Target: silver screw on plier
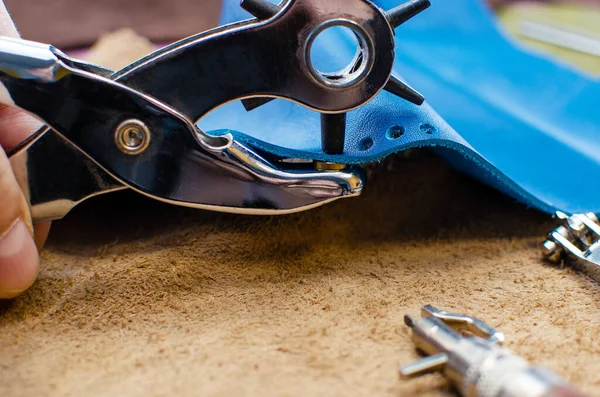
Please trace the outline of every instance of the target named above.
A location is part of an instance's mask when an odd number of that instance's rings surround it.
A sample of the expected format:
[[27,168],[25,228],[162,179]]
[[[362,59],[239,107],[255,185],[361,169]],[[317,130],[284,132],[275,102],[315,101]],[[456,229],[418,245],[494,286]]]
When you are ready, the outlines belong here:
[[120,151],[128,155],[138,155],[145,151],[150,142],[150,131],[146,125],[142,121],[135,119],[130,119],[121,123],[115,130],[115,142]]

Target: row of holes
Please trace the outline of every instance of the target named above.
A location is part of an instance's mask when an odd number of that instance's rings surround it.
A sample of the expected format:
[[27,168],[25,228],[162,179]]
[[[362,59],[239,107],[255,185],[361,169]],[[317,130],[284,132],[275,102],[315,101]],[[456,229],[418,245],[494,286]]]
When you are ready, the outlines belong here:
[[[355,58],[355,54],[360,50],[359,40],[355,32],[347,27],[341,26],[333,26],[326,29],[316,37],[311,53],[313,64],[308,66],[313,68],[318,72],[322,74],[332,74],[349,67]],[[320,59],[315,56],[318,54],[312,54],[315,49],[320,47],[325,48],[333,42],[340,45],[332,47],[339,49],[347,49],[345,44],[352,43],[348,52],[338,51],[335,54],[331,53],[331,56]],[[394,140],[399,138],[405,134],[405,127],[394,125],[387,130],[386,137],[390,140]],[[372,138],[365,138],[359,142],[358,147],[359,151],[368,151],[374,146],[374,142]],[[437,128],[430,124],[425,123],[420,125],[420,132],[431,135],[437,133]],[[270,0],[273,2],[279,1],[277,0]],[[343,38],[346,40],[339,40]]]
[[[389,128],[386,134],[387,139],[392,140],[398,139],[403,136],[405,132],[405,128],[398,125],[394,125]],[[372,148],[374,144],[373,138],[365,138],[360,142],[358,147],[359,151],[366,151]],[[431,124],[425,123],[420,125],[419,129],[423,133],[430,135],[437,133],[437,128]]]

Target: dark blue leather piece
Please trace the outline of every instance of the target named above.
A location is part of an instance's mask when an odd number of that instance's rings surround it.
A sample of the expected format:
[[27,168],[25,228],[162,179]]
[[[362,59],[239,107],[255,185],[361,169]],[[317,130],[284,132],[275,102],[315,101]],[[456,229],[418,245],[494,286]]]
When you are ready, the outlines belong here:
[[[481,0],[438,0],[425,12],[397,29],[397,50],[395,73],[426,96],[427,101],[421,108],[383,92],[367,105],[349,114],[348,136],[344,156],[325,156],[320,149],[319,114],[280,99],[251,112],[246,112],[240,102],[229,104],[208,115],[200,124],[206,131],[226,129],[250,145],[285,157],[318,159],[346,163],[365,163],[381,159],[392,153],[415,147],[436,147],[455,166],[531,206],[550,212],[557,209],[567,212],[600,211],[600,190],[596,184],[600,179],[600,85],[597,81],[554,60],[521,49],[501,32],[492,13]],[[239,0],[224,0],[223,23],[250,18],[239,6]],[[341,44],[342,36],[334,43],[324,43],[318,50],[318,56],[342,56],[352,48]],[[388,10],[402,2],[396,0],[378,0],[377,4]],[[386,132],[391,126],[404,133],[396,139]]]

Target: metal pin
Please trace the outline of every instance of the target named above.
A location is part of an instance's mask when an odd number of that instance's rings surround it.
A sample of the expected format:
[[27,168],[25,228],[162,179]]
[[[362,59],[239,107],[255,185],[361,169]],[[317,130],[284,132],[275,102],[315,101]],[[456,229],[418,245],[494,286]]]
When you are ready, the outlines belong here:
[[394,76],[391,76],[387,84],[384,89],[389,92],[414,104],[419,105],[423,104],[425,98],[421,94]]
[[244,107],[248,112],[253,110],[266,104],[269,103],[275,99],[276,98],[260,97],[255,97],[257,98],[253,98],[245,99],[241,101]]
[[240,5],[243,9],[251,14],[255,17],[260,20],[265,20],[270,18],[276,15],[281,9],[278,5],[272,3],[267,0],[241,0]]
[[444,353],[440,353],[425,357],[407,365],[400,367],[399,372],[401,376],[406,377],[411,377],[420,376],[429,373],[433,372],[442,371],[444,367],[448,362],[448,355]]
[[[281,7],[266,0],[241,0],[240,6],[259,20],[266,20],[276,15],[281,9]],[[245,99],[241,101],[246,110],[247,111],[251,111],[268,103],[274,100],[274,98],[262,98],[253,98]]]
[[339,114],[321,114],[321,126],[322,148],[323,152],[327,154],[343,154],[344,148],[346,129],[346,113]]
[[387,17],[391,25],[396,28],[428,8],[431,4],[429,0],[413,0],[392,9],[386,12]]

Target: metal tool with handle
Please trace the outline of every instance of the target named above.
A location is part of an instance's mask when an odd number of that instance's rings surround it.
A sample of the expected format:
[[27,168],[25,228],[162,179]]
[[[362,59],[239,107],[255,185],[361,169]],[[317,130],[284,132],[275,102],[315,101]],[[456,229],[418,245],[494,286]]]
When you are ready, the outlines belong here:
[[[364,105],[384,88],[410,101],[423,103],[422,96],[391,75],[394,58],[394,28],[429,6],[429,0],[413,0],[388,12],[365,0],[290,0],[283,7],[259,0],[243,1],[242,6],[264,20],[251,20],[215,29],[168,46],[116,73],[71,59],[51,46],[11,39],[0,39],[0,102],[25,109],[49,125],[10,153],[11,163],[30,202],[34,223],[63,217],[73,206],[89,197],[125,188],[129,188],[155,199],[178,205],[219,211],[258,214],[276,214],[302,211],[340,198],[359,195],[364,184],[363,172],[358,167],[310,168],[265,155],[234,140],[231,135],[211,136],[196,128],[195,123],[216,107],[235,100],[254,100],[256,106],[270,98],[282,98],[293,101],[322,114],[323,150],[336,152],[343,149],[345,112]],[[361,45],[350,68],[331,74],[320,73],[311,62],[311,48],[320,32],[332,26],[348,27]]]
[[[401,368],[400,372],[403,377],[417,376],[428,372],[439,371],[444,373],[465,397],[585,397],[559,376],[546,369],[529,364],[526,360],[501,347],[504,338],[503,334],[480,320],[469,316],[453,314],[428,305],[422,308],[421,318],[405,316],[405,322],[413,330],[413,340],[418,349],[429,356]],[[466,330],[474,335],[468,336],[462,335],[459,330]]]

